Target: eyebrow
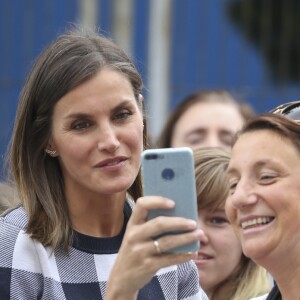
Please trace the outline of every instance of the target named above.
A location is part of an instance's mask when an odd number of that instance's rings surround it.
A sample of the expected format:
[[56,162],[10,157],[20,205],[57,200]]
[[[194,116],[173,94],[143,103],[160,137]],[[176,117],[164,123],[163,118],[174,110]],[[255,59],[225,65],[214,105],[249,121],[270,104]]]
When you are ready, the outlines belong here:
[[191,134],[201,132],[206,130],[206,128],[198,127],[196,128],[195,128],[187,132],[187,134]]
[[235,131],[227,129],[222,129],[220,130],[221,134],[229,134],[233,136],[235,135]]
[[224,213],[225,212],[225,208],[219,208],[215,209],[209,211],[212,213]]
[[[79,112],[77,113],[72,113],[66,116],[65,119],[85,119],[91,117],[91,115],[87,113],[83,113]],[[117,105],[111,110],[112,112],[113,113],[117,111],[121,108],[129,104],[131,105],[133,102],[133,101],[128,99],[123,101]]]
[[126,100],[125,100],[120,103],[112,109],[112,113],[113,112],[117,111],[125,106],[129,105],[133,105],[131,104],[136,103],[135,98],[134,100],[132,99],[128,99]]
[[[190,131],[186,132],[186,136],[193,134],[196,134],[206,132],[210,129],[209,128],[203,127],[199,127],[194,129],[193,129]],[[228,129],[222,129],[220,130],[219,130],[221,134],[228,134],[233,135],[236,133]]]
[[[253,168],[255,168],[255,169],[264,167],[266,165],[271,164],[276,167],[280,166],[279,165],[276,161],[269,159],[264,159],[260,161],[259,161],[254,164]],[[230,166],[227,170],[227,176],[232,175],[238,173],[238,170],[235,168],[230,168]]]

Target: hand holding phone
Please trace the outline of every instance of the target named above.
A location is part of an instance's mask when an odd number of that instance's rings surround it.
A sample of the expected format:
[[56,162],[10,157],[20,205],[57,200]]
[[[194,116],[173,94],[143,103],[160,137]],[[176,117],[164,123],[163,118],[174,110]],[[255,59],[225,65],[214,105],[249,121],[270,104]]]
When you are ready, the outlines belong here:
[[[186,147],[179,148],[175,148],[153,149],[145,150],[142,155],[142,171],[144,194],[146,196],[162,196],[170,199],[175,202],[175,207],[170,210],[150,210],[148,216],[148,220],[152,219],[158,216],[178,216],[189,219],[193,219],[198,223],[197,201],[194,168],[194,164],[193,153],[191,149]],[[198,250],[199,246],[199,242],[193,242],[195,243],[172,249],[168,252],[174,253],[189,252],[194,252]],[[163,234],[174,235],[174,239],[180,232],[167,232]]]

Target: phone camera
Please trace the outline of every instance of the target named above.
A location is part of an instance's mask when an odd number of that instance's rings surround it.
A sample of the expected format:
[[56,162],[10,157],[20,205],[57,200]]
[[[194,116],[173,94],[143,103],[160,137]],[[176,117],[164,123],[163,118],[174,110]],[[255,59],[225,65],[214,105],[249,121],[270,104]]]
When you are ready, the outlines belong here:
[[162,173],[162,177],[167,180],[172,180],[175,174],[173,170],[168,168],[167,168],[163,170]]
[[158,155],[156,154],[147,154],[145,157],[145,159],[149,160],[153,160],[158,158]]

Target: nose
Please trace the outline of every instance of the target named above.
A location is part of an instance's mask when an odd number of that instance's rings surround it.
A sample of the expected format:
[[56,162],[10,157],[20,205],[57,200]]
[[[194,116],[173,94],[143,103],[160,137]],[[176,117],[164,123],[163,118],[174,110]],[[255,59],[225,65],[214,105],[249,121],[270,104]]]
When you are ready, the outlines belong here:
[[205,225],[201,218],[199,216],[198,221],[199,227],[202,231],[202,233],[199,238],[200,243],[203,245],[207,244],[209,241],[209,237],[207,231],[205,227]]
[[220,139],[216,133],[209,133],[209,134],[205,143],[206,144],[202,146],[209,147],[221,147],[223,146],[220,140]]
[[98,145],[97,143],[98,150],[102,151],[106,151],[110,153],[112,153],[116,151],[119,147],[120,146],[120,142],[117,136],[117,130],[113,125],[109,124],[105,124],[105,126],[101,126],[100,130],[100,134],[98,140]]
[[254,184],[248,181],[244,180],[240,180],[237,185],[235,189],[232,193],[228,198],[227,201],[233,206],[236,208],[241,209],[254,205],[258,200],[258,197],[256,193],[255,194],[255,189]]

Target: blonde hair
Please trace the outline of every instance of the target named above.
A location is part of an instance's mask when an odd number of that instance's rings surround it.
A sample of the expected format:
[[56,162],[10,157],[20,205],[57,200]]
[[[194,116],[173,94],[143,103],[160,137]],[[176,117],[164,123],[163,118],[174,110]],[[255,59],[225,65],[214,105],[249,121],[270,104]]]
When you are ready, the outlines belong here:
[[[197,192],[198,210],[205,209],[213,211],[225,207],[226,198],[229,196],[229,187],[227,183],[227,177],[226,172],[230,158],[230,151],[220,148],[202,148],[200,149],[194,150],[195,170],[196,184]],[[225,300],[234,300],[249,299],[267,293],[271,288],[268,272],[243,254],[242,255],[240,263],[232,274],[222,282],[215,287],[211,300],[215,300],[220,299]],[[222,289],[226,286],[227,295],[224,297],[224,290]]]

